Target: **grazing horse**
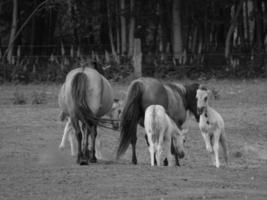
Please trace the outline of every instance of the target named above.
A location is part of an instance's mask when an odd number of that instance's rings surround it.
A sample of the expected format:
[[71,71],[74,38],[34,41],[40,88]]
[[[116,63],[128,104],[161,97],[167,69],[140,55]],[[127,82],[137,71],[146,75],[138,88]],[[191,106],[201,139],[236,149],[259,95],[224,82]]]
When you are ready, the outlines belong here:
[[145,115],[144,124],[148,141],[151,160],[151,166],[154,166],[155,162],[154,158],[156,157],[156,162],[158,166],[163,166],[163,159],[167,158],[168,165],[171,166],[171,163],[173,156],[171,153],[171,143],[173,140],[173,145],[181,159],[184,155],[184,148],[185,136],[186,130],[180,130],[174,122],[168,115],[165,110],[163,106],[159,105],[150,105],[145,111]]
[[[152,78],[140,78],[134,81],[129,85],[127,96],[122,114],[121,120],[121,131],[119,145],[117,151],[117,158],[119,158],[127,149],[131,142],[132,148],[132,163],[137,164],[136,150],[137,134],[136,135],[137,127],[137,123],[144,127],[144,114],[147,107],[151,105],[160,105],[164,107],[167,113],[180,129],[181,129],[183,123],[185,122],[187,114],[187,110],[193,113],[197,121],[200,119],[197,113],[196,96],[196,91],[198,88],[199,84],[182,85],[173,82],[165,84],[156,79]],[[179,159],[178,153],[177,153],[173,147],[171,152],[175,155],[176,165],[179,165],[178,157]]]
[[[101,117],[108,113],[111,110],[113,102],[113,91],[111,86],[107,79],[92,68],[86,67],[74,69],[68,73],[65,81],[60,90],[59,97],[59,105],[62,111],[61,118],[68,116],[70,117],[70,123],[74,129],[78,144],[77,163],[81,165],[88,164],[89,158],[91,162],[96,162],[97,160],[95,156],[95,141],[97,134],[97,126],[104,126],[105,120],[101,119]],[[90,151],[88,149],[88,139],[90,133],[92,143]]]
[[222,117],[216,110],[209,106],[208,101],[208,97],[211,92],[209,89],[208,91],[206,87],[201,86],[197,91],[196,97],[197,99],[197,109],[200,116],[199,125],[200,130],[206,145],[206,150],[211,153],[214,152],[215,163],[214,163],[217,168],[221,167],[220,166],[219,157],[219,143],[220,143],[223,149],[225,162],[228,163],[228,155],[225,134],[225,128],[224,121]]

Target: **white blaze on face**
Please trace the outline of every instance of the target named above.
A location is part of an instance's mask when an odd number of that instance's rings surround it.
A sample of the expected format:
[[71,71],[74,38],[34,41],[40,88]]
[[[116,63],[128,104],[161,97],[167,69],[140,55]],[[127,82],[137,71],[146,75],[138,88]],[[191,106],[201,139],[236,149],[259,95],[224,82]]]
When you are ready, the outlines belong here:
[[207,107],[208,97],[208,91],[206,90],[198,89],[197,92],[196,96],[197,100],[197,107],[200,108]]

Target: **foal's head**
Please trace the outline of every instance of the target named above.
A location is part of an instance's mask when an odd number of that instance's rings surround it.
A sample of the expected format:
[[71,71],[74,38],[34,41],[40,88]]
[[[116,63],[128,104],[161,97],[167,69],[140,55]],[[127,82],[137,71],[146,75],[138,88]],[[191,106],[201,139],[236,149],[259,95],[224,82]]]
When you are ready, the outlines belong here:
[[211,91],[206,88],[207,87],[202,86],[201,85],[197,91],[196,97],[197,101],[197,110],[199,115],[201,115],[206,109],[208,105],[208,98],[211,92]]
[[188,129],[181,129],[183,130],[177,129],[177,131],[175,131],[175,137],[173,137],[175,149],[179,157],[179,158],[183,158],[185,154],[184,152],[186,151],[184,149],[185,137],[186,139],[185,135],[188,131]]
[[123,105],[122,101],[118,99],[114,99],[112,107],[109,113],[110,114],[108,114],[112,121],[111,120],[112,126],[112,128],[116,130],[118,130],[120,126],[120,121],[122,110],[122,105]]

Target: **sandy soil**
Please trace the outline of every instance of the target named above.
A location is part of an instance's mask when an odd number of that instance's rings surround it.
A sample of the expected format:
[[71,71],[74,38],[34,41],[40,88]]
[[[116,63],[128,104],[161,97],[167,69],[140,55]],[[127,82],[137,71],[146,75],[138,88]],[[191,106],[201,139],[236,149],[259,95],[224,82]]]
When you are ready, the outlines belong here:
[[[206,83],[219,91],[221,97],[218,101],[212,100],[212,105],[221,113],[225,120],[228,144],[230,153],[230,164],[226,167],[222,159],[222,167],[218,169],[211,165],[210,155],[205,151],[204,143],[196,124],[192,119],[186,124],[190,129],[187,139],[186,148],[186,157],[181,162],[181,167],[168,167],[152,168],[149,164],[149,155],[144,138],[144,130],[140,128],[138,135],[137,154],[139,163],[135,166],[131,164],[131,153],[129,149],[119,162],[113,160],[115,150],[118,143],[119,132],[99,128],[99,136],[102,146],[102,159],[98,163],[87,166],[78,166],[75,162],[75,158],[71,157],[69,144],[63,152],[57,150],[63,132],[64,124],[58,121],[57,117],[59,112],[57,105],[57,97],[58,85],[34,85],[20,86],[8,85],[0,86],[0,199],[25,199],[29,200],[34,199],[91,199],[183,199],[257,199],[267,200],[267,80],[236,81],[230,80],[220,81],[212,80]],[[31,105],[33,91],[43,91],[47,92],[47,104]],[[12,105],[15,89],[22,91],[27,97],[27,105]],[[116,83],[115,87],[117,96],[122,97],[127,87]]]

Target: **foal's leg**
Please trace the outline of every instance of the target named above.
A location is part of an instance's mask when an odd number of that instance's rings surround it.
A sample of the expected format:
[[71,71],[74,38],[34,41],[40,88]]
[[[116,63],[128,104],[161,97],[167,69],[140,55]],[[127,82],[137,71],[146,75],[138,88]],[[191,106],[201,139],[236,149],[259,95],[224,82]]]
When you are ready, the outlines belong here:
[[163,166],[162,153],[163,155],[163,148],[161,144],[158,144],[157,147],[157,151],[156,155],[157,165],[159,166]]
[[74,133],[73,132],[69,132],[68,137],[70,143],[71,151],[71,156],[75,156],[76,154],[74,142],[75,137],[74,139]]
[[90,162],[92,163],[96,163],[97,161],[97,159],[95,155],[95,146],[97,134],[97,127],[95,126],[92,127],[91,136],[91,142],[90,157]]
[[69,117],[68,119],[65,126],[64,131],[61,142],[59,146],[59,149],[63,150],[65,148],[66,140],[67,136],[71,134],[72,133],[68,133],[71,131],[72,126],[71,125],[71,121]]
[[220,167],[219,156],[219,143],[220,135],[220,131],[218,128],[216,131],[215,129],[214,136],[213,147],[215,159],[215,165],[218,169]]
[[206,149],[210,154],[212,152],[212,148],[209,134],[205,132],[200,131],[202,132],[201,133],[203,137],[205,143]]
[[155,162],[155,156],[154,158],[155,153],[154,144],[150,144],[149,148],[150,154],[151,166],[154,166]]

